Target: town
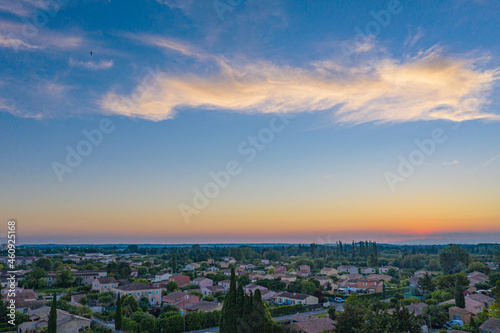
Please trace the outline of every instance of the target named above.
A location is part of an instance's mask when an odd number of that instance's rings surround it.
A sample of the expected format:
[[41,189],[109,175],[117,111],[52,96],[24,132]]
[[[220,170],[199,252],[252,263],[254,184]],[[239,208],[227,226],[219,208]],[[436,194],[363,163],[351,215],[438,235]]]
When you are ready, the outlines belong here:
[[[302,332],[310,333],[329,332],[465,332],[500,333],[500,244],[432,246],[400,246],[364,241],[348,243],[297,245],[218,245],[160,246],[156,245],[100,246],[19,246],[15,264],[17,272],[15,282],[10,278],[5,248],[0,258],[2,295],[0,332],[46,332],[53,321],[59,332]],[[15,303],[15,327],[8,324],[10,303]]]

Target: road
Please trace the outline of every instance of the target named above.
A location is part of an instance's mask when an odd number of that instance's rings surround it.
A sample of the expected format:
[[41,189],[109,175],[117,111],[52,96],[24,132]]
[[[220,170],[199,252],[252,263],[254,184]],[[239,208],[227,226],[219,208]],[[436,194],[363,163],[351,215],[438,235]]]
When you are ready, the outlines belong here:
[[[209,328],[200,330],[190,331],[189,332],[189,333],[193,333],[218,332],[218,327],[213,327],[215,328]],[[325,309],[320,309],[322,310],[318,310],[309,312],[305,312],[302,314],[309,315],[313,315],[323,313],[325,313],[329,310]],[[283,321],[289,319],[295,315],[296,314],[292,314],[290,315],[282,316],[278,317],[274,317],[272,318],[276,321]],[[334,305],[337,311],[343,311],[343,306],[344,305],[336,303],[331,304]]]

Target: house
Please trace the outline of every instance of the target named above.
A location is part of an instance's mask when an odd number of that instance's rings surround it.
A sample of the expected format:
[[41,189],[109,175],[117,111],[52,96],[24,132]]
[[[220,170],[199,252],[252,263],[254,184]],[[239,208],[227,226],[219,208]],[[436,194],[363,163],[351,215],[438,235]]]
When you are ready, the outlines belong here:
[[270,260],[266,259],[262,259],[261,262],[262,263],[266,265],[270,264]]
[[190,263],[185,266],[184,270],[191,271],[199,268],[201,266],[197,263]]
[[129,295],[134,297],[138,301],[143,297],[147,298],[152,305],[161,305],[161,289],[153,286],[142,283],[131,283],[126,285],[116,287],[111,290],[115,295]]
[[218,268],[214,266],[212,266],[206,269],[207,272],[214,273],[218,271]]
[[[57,309],[57,332],[81,332],[91,327],[91,320],[80,316],[74,315],[62,310]],[[18,328],[18,333],[23,333],[34,332],[48,326],[48,319],[50,311],[50,307],[45,306],[29,312],[30,321],[20,324]]]
[[200,302],[200,297],[196,295],[191,294],[182,292],[173,292],[168,295],[164,296],[161,298],[163,303],[171,304],[175,305],[179,308],[183,308],[188,304],[195,304],[199,302]]
[[244,290],[245,294],[249,295],[251,291],[254,294],[257,289],[261,291],[261,294],[268,291],[269,290],[265,287],[257,285],[251,285],[244,287]]
[[479,272],[475,271],[473,272],[468,274],[467,277],[469,278],[470,282],[470,286],[474,286],[479,283],[483,283],[488,281],[489,279],[489,278],[486,274]]
[[300,265],[299,267],[299,271],[303,271],[311,273],[310,272],[310,266],[308,265]]
[[228,291],[223,288],[224,287],[218,286],[208,286],[206,287],[202,287],[201,290],[203,296],[211,295],[217,292],[224,292]]
[[5,302],[9,303],[11,299],[15,299],[15,307],[17,311],[21,313],[26,314],[31,310],[37,309],[42,307],[46,304],[46,300],[38,300],[37,294],[31,289],[23,289],[20,291],[15,293],[14,297],[9,297],[9,293],[2,293],[2,297]]
[[361,274],[365,274],[366,275],[371,274],[375,274],[376,272],[377,271],[373,268],[367,267],[369,268],[362,268],[360,271]]
[[286,267],[282,266],[276,266],[274,269],[276,273],[286,273],[287,271]]
[[207,262],[207,264],[214,264],[215,263],[214,259],[208,259]]
[[[465,309],[474,315],[476,315],[481,312],[485,309],[485,305],[482,303],[471,298],[467,296],[465,298]],[[447,301],[437,304],[439,305],[448,304],[455,304],[455,301],[456,300],[452,299]]]
[[194,284],[200,287],[200,289],[204,287],[206,287],[213,286],[213,282],[211,279],[205,278],[199,277],[201,278],[195,278],[197,279],[193,280],[193,284]]
[[317,297],[305,294],[297,293],[285,292],[281,292],[273,297],[274,301],[278,304],[283,305],[293,305],[297,304],[308,305],[318,304],[318,299]]
[[100,271],[78,271],[73,273],[77,282],[82,285],[92,285],[93,281],[100,277],[106,277],[108,273],[104,270]]
[[414,273],[414,277],[423,277],[427,275],[432,275],[429,271],[425,270],[419,270]]
[[479,328],[479,332],[482,333],[500,333],[500,319],[494,318],[490,318],[484,322]]
[[388,273],[390,269],[395,269],[393,270],[399,271],[399,268],[398,267],[390,266],[383,266],[379,268],[379,273],[383,274],[387,274]]
[[323,287],[324,287],[329,284],[331,285],[333,284],[333,280],[330,277],[326,276],[315,276],[311,277],[311,278],[316,280],[320,282],[320,286]]
[[328,276],[336,276],[338,274],[337,269],[333,268],[325,268],[321,269],[320,273]]
[[187,304],[184,308],[186,311],[186,315],[187,313],[196,312],[210,312],[223,309],[222,308],[222,303],[205,301],[201,301],[195,304]]
[[360,273],[359,272],[358,268],[354,266],[348,266],[342,265],[337,268],[338,273],[356,274]]
[[450,320],[459,320],[463,321],[464,324],[468,324],[470,321],[472,314],[471,312],[465,309],[460,308],[456,306],[453,306],[449,308],[449,316]]
[[174,274],[168,278],[168,281],[171,282],[176,282],[178,286],[179,287],[186,286],[184,285],[190,284],[190,277],[182,274],[176,273],[178,274]]
[[363,275],[357,274],[346,274],[339,276],[339,279],[342,280],[351,280],[363,278]]
[[151,282],[155,283],[168,282],[170,277],[172,276],[172,274],[164,272],[161,272],[156,274],[154,279]]
[[220,286],[224,288],[224,291],[228,291],[230,287],[230,280],[223,280],[218,282],[218,286]]
[[255,273],[250,273],[249,276],[250,280],[253,282],[263,279],[264,279],[264,276],[258,273],[257,273],[253,272]]
[[92,290],[97,290],[98,292],[102,292],[111,291],[111,289],[117,287],[118,285],[118,281],[113,277],[100,277],[93,281],[92,286]]
[[310,316],[302,315],[298,314],[290,319],[289,323],[285,324],[285,328],[287,332],[294,333],[311,333],[330,332],[335,330],[334,321],[328,317],[319,318],[315,316]]
[[392,279],[392,277],[388,275],[382,274],[371,274],[366,277],[368,279],[370,279],[379,281],[383,281],[390,282]]
[[275,292],[270,290],[266,290],[268,291],[261,292],[261,295],[262,299],[269,301],[278,293]]
[[225,269],[229,268],[229,263],[227,262],[220,262],[219,265],[220,267]]
[[495,299],[486,295],[479,293],[475,293],[477,294],[472,294],[467,296],[467,297],[472,299],[485,305],[485,307],[488,307],[495,303]]

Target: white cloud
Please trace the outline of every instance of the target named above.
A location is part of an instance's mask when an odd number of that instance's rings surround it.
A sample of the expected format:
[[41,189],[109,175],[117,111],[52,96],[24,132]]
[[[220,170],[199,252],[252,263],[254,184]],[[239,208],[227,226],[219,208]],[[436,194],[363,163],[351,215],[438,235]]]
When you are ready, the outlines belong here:
[[425,163],[425,165],[430,166],[441,167],[445,166],[449,166],[459,164],[459,161],[455,160],[454,161],[448,162],[444,162],[437,164]]
[[489,160],[482,164],[484,165],[481,166],[486,167],[488,166],[496,160],[500,158],[500,155],[496,155],[498,156],[495,156]]
[[332,60],[317,62],[305,67],[292,67],[261,61],[238,63],[215,57],[220,70],[215,74],[160,74],[161,84],[157,89],[135,91],[133,104],[129,103],[130,96],[117,95],[113,92],[106,94],[101,101],[102,106],[107,112],[156,121],[173,118],[176,111],[182,108],[196,108],[251,113],[290,112],[294,113],[333,110],[336,122],[356,124],[371,122],[381,123],[441,119],[460,121],[477,119],[500,120],[500,115],[483,111],[483,107],[490,102],[485,96],[499,76],[499,70],[480,70],[475,65],[475,61],[443,56],[437,49],[431,49],[414,57],[409,57],[404,62],[389,57],[351,67],[339,64],[334,66]]
[[75,60],[72,58],[70,58],[70,64],[71,66],[83,68],[91,70],[103,70],[111,68],[114,64],[113,60],[101,60],[97,62],[91,61],[86,61],[88,62]]
[[411,47],[413,47],[419,39],[420,40],[423,36],[424,38],[424,34],[421,27],[418,27],[416,32],[413,34],[410,33],[406,39],[404,43],[405,46],[408,45]]
[[11,48],[18,50],[26,50],[30,51],[56,49],[73,49],[79,47],[83,44],[83,38],[79,36],[66,33],[62,33],[46,29],[35,29],[30,25],[23,25],[23,23],[3,21],[0,21],[0,47]]

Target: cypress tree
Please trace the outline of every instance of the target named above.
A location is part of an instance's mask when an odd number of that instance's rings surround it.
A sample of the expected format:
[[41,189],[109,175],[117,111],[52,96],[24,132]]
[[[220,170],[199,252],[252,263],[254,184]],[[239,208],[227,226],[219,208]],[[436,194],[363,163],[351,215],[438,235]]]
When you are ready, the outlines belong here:
[[53,298],[53,299],[49,315],[48,322],[48,328],[47,332],[50,333],[57,333],[57,301],[56,294],[54,291]]
[[224,300],[223,307],[221,313],[221,317],[219,329],[220,329],[220,333],[232,333],[236,332],[237,322],[235,310],[236,302],[236,279],[234,271],[234,268],[231,268],[231,279],[229,291],[228,291]]
[[455,285],[455,304],[456,306],[461,308],[465,308],[465,296],[463,291],[461,287],[459,285],[458,280],[457,278]]
[[122,319],[121,298],[119,294],[118,295],[116,306],[115,317],[115,330],[116,330],[120,331],[122,327]]
[[274,321],[267,307],[264,303],[262,299],[260,290],[258,288],[255,292],[253,300],[253,322],[259,326],[257,327],[253,326],[254,328],[254,332],[271,332]]

